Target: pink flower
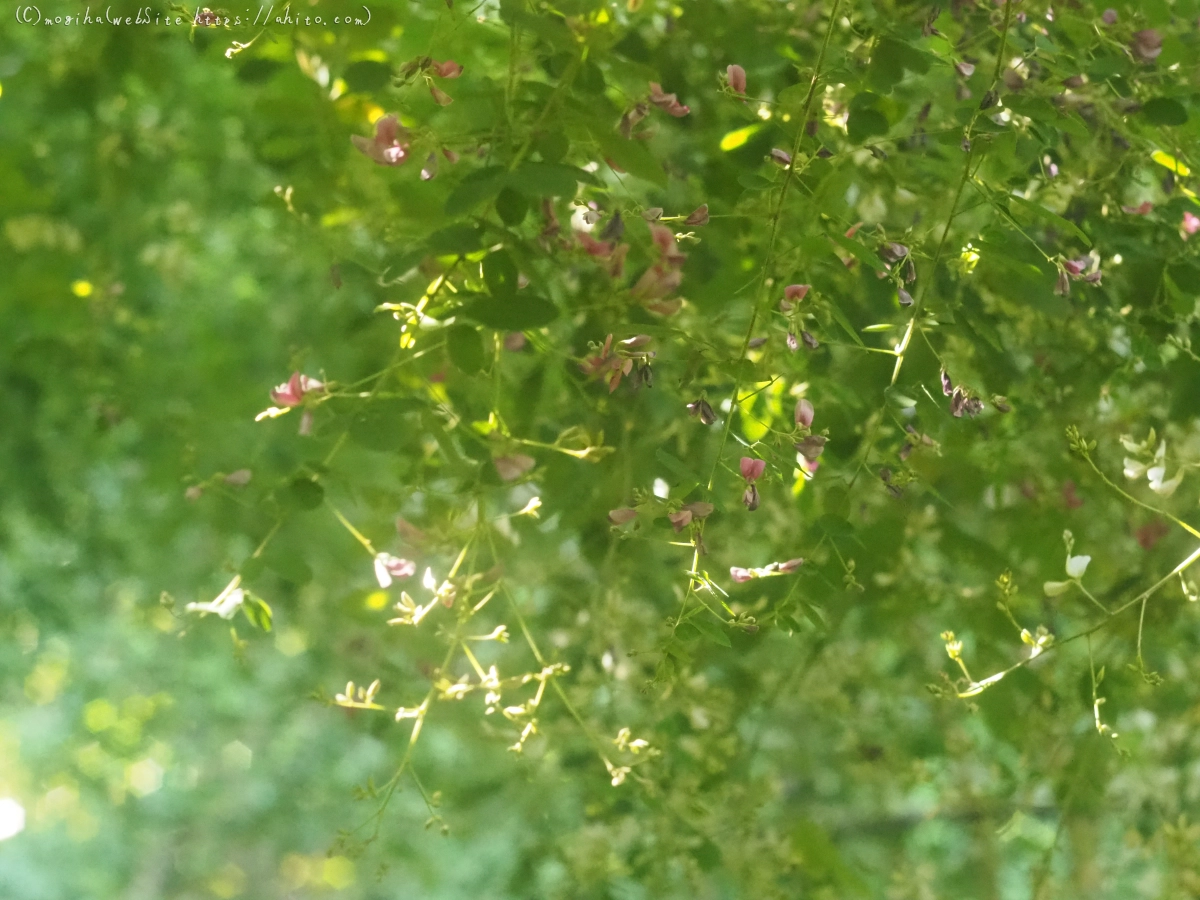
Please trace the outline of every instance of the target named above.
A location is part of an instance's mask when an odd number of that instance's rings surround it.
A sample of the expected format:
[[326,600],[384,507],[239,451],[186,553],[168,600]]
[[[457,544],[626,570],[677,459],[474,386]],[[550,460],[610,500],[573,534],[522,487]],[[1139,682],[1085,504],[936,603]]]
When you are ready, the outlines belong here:
[[493,461],[499,475],[503,481],[512,481],[518,478],[533,468],[537,462],[533,458],[523,454],[514,454],[509,456],[497,457]]
[[809,435],[798,442],[794,444],[796,450],[809,462],[814,462],[822,453],[827,442],[827,438],[821,435]]
[[751,580],[754,576],[752,572],[748,569],[740,567],[730,567],[730,575],[734,582],[739,583],[743,583]]
[[814,418],[815,411],[812,403],[807,398],[803,398],[798,401],[795,410],[795,420],[796,424],[807,428],[811,426]]
[[270,391],[272,401],[285,407],[295,407],[301,404],[305,395],[309,393],[318,392],[324,390],[324,384],[318,380],[310,378],[298,372],[294,372],[288,382],[280,385]]
[[674,298],[667,300],[660,300],[653,302],[643,303],[646,309],[659,315],[666,316],[670,316],[677,313],[681,310],[683,303],[682,298]]
[[1136,207],[1130,206],[1122,205],[1121,210],[1127,214],[1134,215],[1147,215],[1153,210],[1153,204],[1149,201],[1145,201]]
[[1102,17],[1103,22],[1108,25],[1114,25],[1118,20],[1118,12],[1114,9],[1110,8],[1105,10]]
[[695,501],[684,506],[677,512],[668,514],[668,518],[677,534],[694,520],[705,518],[713,512],[714,506],[710,503]]
[[734,64],[728,66],[726,72],[727,77],[730,88],[736,93],[743,94],[746,92],[747,83],[745,70],[739,65]]
[[754,511],[758,508],[760,500],[758,490],[754,484],[749,484],[744,492],[742,501],[749,511]]
[[1200,228],[1200,218],[1190,212],[1185,211],[1183,215],[1182,226],[1182,230],[1188,235],[1194,235]]
[[425,542],[427,538],[423,531],[401,517],[397,517],[395,521],[395,525],[397,532],[403,541],[413,545],[419,545]]
[[795,558],[782,563],[775,564],[779,572],[786,574],[791,574],[804,564],[804,558]]
[[431,95],[437,104],[444,107],[450,105],[453,101],[452,97],[433,84],[429,84]]
[[1161,54],[1163,40],[1161,35],[1156,29],[1146,29],[1134,33],[1131,41],[1130,48],[1135,56],[1143,62],[1152,62]]
[[619,508],[611,511],[608,515],[609,522],[618,526],[623,525],[631,521],[637,517],[638,511],[632,508]]
[[668,514],[668,518],[674,528],[675,532],[678,533],[684,528],[691,523],[693,516],[690,510],[683,509],[677,512]]
[[955,69],[962,77],[967,78],[971,77],[974,73],[976,68],[975,65],[965,61],[960,62],[955,64]]
[[440,63],[434,62],[430,65],[430,70],[435,76],[448,79],[458,78],[463,73],[463,67],[451,59]]
[[797,352],[799,348],[799,341],[794,332],[789,331],[786,336],[785,340],[787,348],[791,353]]
[[617,279],[622,278],[624,274],[625,260],[629,249],[629,245],[624,243],[617,246],[608,258],[607,271],[610,277]]
[[812,285],[804,284],[792,284],[785,287],[785,299],[794,302],[798,302],[804,299]]
[[762,476],[765,470],[765,461],[748,457],[742,457],[740,461],[740,472],[742,476],[747,482],[752,483]]
[[1080,277],[1084,271],[1091,266],[1091,258],[1084,257],[1076,260],[1064,260],[1063,267],[1071,277]]
[[376,129],[372,140],[359,135],[352,135],[351,139],[357,149],[380,165],[398,166],[407,160],[409,149],[409,132],[400,125],[395,115],[389,115],[381,118],[375,123]]
[[678,248],[674,233],[670,228],[662,225],[651,225],[650,229],[653,242],[660,251],[662,256],[662,262],[671,266],[678,267],[686,260],[686,256]]
[[676,95],[664,93],[659,83],[650,82],[651,93],[650,101],[656,106],[673,116],[678,117],[686,116],[690,111],[688,106],[679,103]]
[[406,578],[411,576],[415,573],[416,565],[413,561],[396,557],[386,553],[380,553],[375,556],[374,565],[376,578],[381,588],[386,588],[390,586],[394,578]]
[[703,204],[691,213],[685,221],[684,225],[695,226],[699,226],[708,224],[710,218],[708,204]]
[[635,298],[641,300],[655,300],[664,298],[680,286],[682,282],[682,272],[676,269],[664,267],[662,262],[649,268],[639,279],[632,289],[632,293]]
[[581,245],[588,254],[594,257],[605,258],[611,256],[613,249],[612,242],[598,241],[585,232],[576,232],[577,236]]

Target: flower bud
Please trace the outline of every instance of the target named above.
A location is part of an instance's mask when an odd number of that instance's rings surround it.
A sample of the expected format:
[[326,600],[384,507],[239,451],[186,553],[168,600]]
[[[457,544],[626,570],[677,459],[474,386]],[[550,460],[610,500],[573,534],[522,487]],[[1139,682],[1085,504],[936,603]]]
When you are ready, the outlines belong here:
[[758,491],[754,484],[749,484],[744,492],[742,501],[748,510],[752,512],[758,508],[760,499]]
[[823,452],[827,439],[824,435],[809,435],[794,445],[796,450],[807,460],[811,462],[816,460]]
[[752,483],[762,476],[765,470],[765,460],[748,457],[742,457],[740,461],[740,472],[743,478]]
[[499,475],[503,481],[513,481],[532,469],[536,464],[536,460],[524,454],[515,454],[508,456],[496,457],[493,461]]
[[698,416],[702,424],[707,426],[713,424],[717,418],[710,404],[705,399],[700,398],[687,405],[688,414],[694,417]]
[[804,344],[811,350],[815,350],[819,348],[819,343],[815,337],[806,330],[802,330],[801,334],[801,338]]
[[611,511],[608,515],[608,519],[611,524],[618,526],[623,525],[631,521],[637,517],[638,511],[632,508],[619,508]]
[[807,428],[811,426],[814,418],[815,411],[812,403],[807,398],[803,398],[798,401],[795,410],[795,420],[796,424]]
[[693,513],[689,510],[685,508],[677,512],[668,514],[668,518],[677,533],[681,532],[684,528],[692,522],[693,517]]
[[791,154],[786,151],[779,148],[774,148],[769,152],[769,157],[772,162],[785,169],[790,167],[792,163],[792,159]]
[[741,66],[734,64],[727,67],[726,74],[730,88],[737,93],[742,94],[746,92],[747,83],[745,70]]

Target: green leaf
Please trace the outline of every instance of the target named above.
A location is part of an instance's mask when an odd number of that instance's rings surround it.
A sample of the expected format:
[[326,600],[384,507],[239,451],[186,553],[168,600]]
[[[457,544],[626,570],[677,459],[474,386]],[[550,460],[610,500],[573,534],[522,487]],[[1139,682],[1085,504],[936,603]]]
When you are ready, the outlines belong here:
[[661,164],[639,140],[627,140],[617,133],[606,123],[590,120],[589,128],[603,155],[622,170],[663,187],[667,186],[667,175]]
[[836,302],[829,300],[826,305],[834,319],[851,338],[854,342],[860,346],[865,346],[865,345],[854,326],[844,314]]
[[[434,256],[463,255],[482,248],[483,230],[464,224],[456,224],[432,233],[426,241],[426,250]],[[394,274],[402,274],[403,269],[398,269]],[[418,253],[415,263],[421,261]],[[411,255],[405,258],[411,260]]]
[[572,166],[548,163],[528,162],[523,164],[506,177],[506,185],[528,196],[537,198],[550,197],[574,198],[577,192],[579,182],[594,184],[595,180],[589,173]]
[[522,194],[508,187],[504,187],[496,197],[496,210],[502,221],[509,227],[516,227],[524,220],[528,213],[530,206],[528,199]]
[[565,157],[569,150],[569,141],[565,133],[560,130],[546,132],[535,141],[534,148],[545,163],[557,164]]
[[289,482],[281,492],[280,497],[281,504],[286,508],[303,511],[315,509],[323,503],[324,491],[321,485],[311,478],[300,476]]
[[727,647],[732,647],[731,639],[725,630],[706,618],[704,612],[687,621],[688,623],[706,639],[713,643]]
[[369,449],[386,452],[394,452],[402,450],[418,428],[414,414],[422,408],[420,404],[412,400],[396,398],[377,398],[356,408],[349,427],[350,437],[358,444]]
[[884,390],[885,396],[889,404],[899,409],[908,409],[916,406],[916,401],[891,387]]
[[846,539],[854,536],[854,528],[846,518],[832,514],[825,514],[818,519],[814,525],[832,539]]
[[744,173],[738,176],[738,183],[749,190],[759,191],[768,189],[774,186],[774,182],[769,179],[755,173]]
[[1142,106],[1141,114],[1152,124],[1160,126],[1176,126],[1185,124],[1189,117],[1186,108],[1176,100],[1164,97],[1158,97],[1148,101]]
[[878,272],[887,272],[888,268],[876,253],[866,247],[858,241],[836,232],[828,235],[829,240]]
[[860,143],[873,136],[885,135],[891,126],[883,112],[873,109],[851,111],[847,124],[848,138],[855,143]]
[[517,293],[519,275],[517,267],[509,254],[504,249],[490,253],[483,261],[482,267],[484,280],[492,296],[497,299],[513,297]]
[[558,308],[548,300],[520,292],[516,296],[506,299],[498,299],[481,297],[462,307],[459,313],[463,316],[490,328],[507,331],[522,331],[536,329],[549,325],[558,318]]
[[776,99],[779,108],[792,113],[800,113],[810,90],[810,84],[798,83],[785,88],[780,91]]
[[829,836],[819,825],[808,820],[800,820],[792,829],[792,845],[795,852],[799,855],[803,869],[807,875],[818,883],[831,883],[860,894],[866,892],[866,885],[845,861]]
[[687,483],[698,484],[704,480],[682,461],[664,449],[660,448],[655,451],[655,458],[670,472]]
[[343,74],[343,78],[349,90],[355,92],[369,92],[381,90],[389,84],[392,76],[392,70],[389,65],[375,60],[360,60],[347,67]]
[[247,593],[241,607],[243,612],[252,625],[265,632],[270,632],[272,627],[272,610],[266,602],[254,595]]
[[1014,195],[1008,195],[1007,199],[1011,205],[1046,223],[1067,231],[1077,237],[1088,246],[1091,246],[1091,239],[1075,224],[1037,203]]
[[298,586],[306,584],[312,580],[313,572],[301,552],[286,545],[271,545],[264,554],[263,559],[266,566],[286,580]]
[[445,203],[445,213],[450,216],[459,216],[469,212],[480,204],[494,197],[504,185],[507,173],[503,166],[491,166],[470,173],[451,191]]
[[456,367],[468,374],[477,372],[484,368],[485,360],[485,353],[482,336],[476,328],[465,324],[455,324],[446,329],[447,350],[450,358]]

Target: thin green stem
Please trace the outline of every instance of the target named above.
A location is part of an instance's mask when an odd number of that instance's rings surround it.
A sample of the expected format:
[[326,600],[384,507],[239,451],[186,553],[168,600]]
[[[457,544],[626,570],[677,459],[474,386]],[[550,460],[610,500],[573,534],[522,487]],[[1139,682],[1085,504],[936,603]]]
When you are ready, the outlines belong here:
[[1122,613],[1138,604],[1143,604],[1143,618],[1146,601],[1169,581],[1187,569],[1200,559],[1200,548],[1197,548],[1168,574],[1140,594],[1110,612],[1099,622],[1081,631],[1046,646],[1040,654],[1024,658],[1011,666],[980,681],[973,681],[967,690],[958,692],[960,697],[968,697],[977,695],[987,688],[997,683],[1010,673],[1026,666],[1033,660],[1053,651],[1057,648],[1089,636],[1104,628]]

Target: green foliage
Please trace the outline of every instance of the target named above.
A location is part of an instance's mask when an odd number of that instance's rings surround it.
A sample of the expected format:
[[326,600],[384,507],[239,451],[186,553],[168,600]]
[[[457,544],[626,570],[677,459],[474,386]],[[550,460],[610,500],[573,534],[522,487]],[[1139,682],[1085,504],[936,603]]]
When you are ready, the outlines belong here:
[[0,593],[6,690],[0,711],[0,792],[26,808],[29,824],[0,863],[5,897],[466,896],[513,897],[1192,896],[1200,885],[1193,730],[1200,393],[1196,78],[1196,2],[1047,7],[1007,1],[933,9],[903,3],[515,0],[477,5],[431,1],[363,9],[334,1],[304,11],[324,21],[77,28],[6,21],[0,68],[0,407]]

